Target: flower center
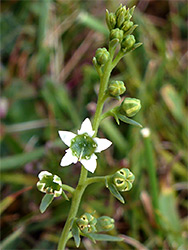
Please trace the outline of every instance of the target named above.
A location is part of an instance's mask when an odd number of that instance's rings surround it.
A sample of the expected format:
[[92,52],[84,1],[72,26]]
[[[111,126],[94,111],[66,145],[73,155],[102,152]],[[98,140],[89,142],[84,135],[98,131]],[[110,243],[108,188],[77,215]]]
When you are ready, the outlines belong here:
[[79,160],[82,159],[89,159],[91,156],[95,151],[97,147],[97,145],[95,141],[86,133],[85,133],[81,135],[78,135],[71,140],[71,145],[70,147],[74,156],[76,156]]
[[52,193],[55,191],[53,190],[59,191],[61,187],[59,184],[53,182],[53,176],[44,176],[40,182],[43,183],[45,183],[45,189],[48,193]]

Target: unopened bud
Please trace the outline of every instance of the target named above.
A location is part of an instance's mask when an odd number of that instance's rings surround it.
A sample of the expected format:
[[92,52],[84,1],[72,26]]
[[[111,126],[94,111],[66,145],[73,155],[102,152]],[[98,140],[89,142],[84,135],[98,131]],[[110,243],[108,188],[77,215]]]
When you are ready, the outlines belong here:
[[111,96],[116,97],[123,94],[126,90],[126,88],[123,81],[111,81],[108,87],[108,91]]
[[126,14],[126,6],[123,6],[118,12],[116,15],[117,21],[117,27],[121,28],[122,25],[126,19],[125,20]]
[[98,64],[100,65],[104,65],[108,60],[110,55],[106,48],[99,48],[98,50],[97,48],[96,54],[95,56]]
[[112,29],[110,33],[110,40],[114,39],[114,38],[118,39],[120,43],[121,43],[121,42],[123,38],[123,31],[118,28],[114,29]]
[[96,232],[96,228],[95,226],[97,222],[97,220],[92,214],[86,213],[84,214],[77,219],[76,222],[78,226],[83,233],[87,233]]
[[132,184],[135,178],[131,171],[130,170],[126,168],[123,168],[121,169],[114,174],[112,178],[113,180],[114,185],[115,185],[118,190],[119,191],[123,192],[124,191],[128,191],[132,188]]
[[122,104],[121,105],[121,112],[126,114],[126,116],[131,117],[135,115],[136,115],[136,114],[141,108],[141,103],[139,99],[133,98],[125,98]]
[[132,48],[136,41],[133,35],[128,35],[128,37],[127,35],[123,41],[122,41],[121,45],[123,49],[128,49]]
[[125,21],[123,24],[122,30],[126,32],[127,31],[133,26],[133,22],[131,21]]
[[110,31],[112,29],[115,27],[116,23],[116,15],[113,13],[109,13],[107,9],[106,12],[106,22]]
[[114,219],[111,218],[107,216],[103,216],[99,218],[98,217],[96,226],[97,232],[108,231],[112,230],[114,227]]

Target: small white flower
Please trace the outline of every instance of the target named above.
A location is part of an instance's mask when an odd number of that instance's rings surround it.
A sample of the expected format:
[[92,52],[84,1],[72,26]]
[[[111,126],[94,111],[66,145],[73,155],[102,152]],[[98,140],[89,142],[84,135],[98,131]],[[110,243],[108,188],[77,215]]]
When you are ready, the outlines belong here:
[[62,187],[62,183],[61,179],[57,175],[53,175],[53,174],[47,171],[41,171],[38,176],[39,177],[39,181],[37,183],[37,187],[40,191],[44,193],[53,194],[55,198],[56,197],[59,197],[62,193],[63,192]]
[[94,135],[95,131],[93,131],[92,126],[90,121],[87,117],[83,122],[79,131],[78,129],[78,135],[68,131],[59,131],[59,135],[62,141],[70,148],[66,150],[66,153],[62,159],[60,165],[64,167],[70,165],[71,163],[75,163],[79,160],[85,168],[89,171],[93,173],[94,173],[95,169],[96,169],[97,163],[96,161],[97,157],[95,154],[100,152],[108,148],[112,143],[112,142],[106,139],[100,138],[93,138],[92,136]]

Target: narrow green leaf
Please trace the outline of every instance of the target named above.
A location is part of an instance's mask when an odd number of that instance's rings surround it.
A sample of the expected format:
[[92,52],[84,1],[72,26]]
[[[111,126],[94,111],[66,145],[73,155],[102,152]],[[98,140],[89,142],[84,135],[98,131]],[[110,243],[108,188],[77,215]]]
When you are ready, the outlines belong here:
[[0,202],[0,214],[9,207],[9,205],[13,203],[15,199],[15,197],[11,196],[9,196],[5,198]]
[[103,23],[93,16],[91,15],[87,12],[82,11],[82,12],[79,13],[77,20],[82,24],[87,27],[89,27],[89,28],[94,30],[100,32],[100,33],[105,35],[108,36],[108,31],[106,27],[105,27]]
[[142,45],[144,43],[135,43],[132,50],[134,50]]
[[72,228],[72,233],[75,243],[76,247],[79,247],[80,245],[80,236],[79,229],[76,223],[76,221],[74,221]]
[[119,237],[115,236],[108,235],[106,234],[101,234],[91,233],[89,234],[90,236],[91,237],[97,241],[122,241],[123,239]]
[[120,124],[117,114],[115,112],[111,112],[116,121],[119,126]]
[[82,235],[88,238],[94,243],[96,243],[96,242],[92,235],[91,234],[90,232],[89,234],[85,233],[83,234],[82,232]]
[[123,198],[119,192],[118,191],[114,184],[110,183],[108,183],[108,188],[114,197],[116,197],[120,202],[125,203],[124,199]]
[[[19,154],[11,156],[3,157],[1,160],[0,169],[1,171],[5,171],[9,170],[16,169],[23,167],[25,164],[34,160],[37,160],[41,158],[46,154],[46,150],[45,147],[40,147],[30,152],[26,152]],[[59,138],[52,143],[52,147],[62,146],[61,147],[61,148],[65,146],[62,145],[62,142]]]
[[132,32],[139,26],[137,25],[133,25],[124,35],[125,38],[126,36],[132,34],[130,33],[134,33]]
[[174,117],[174,118],[180,122],[184,122],[185,120],[185,115],[183,103],[182,99],[178,92],[172,85],[168,84],[167,84],[163,86],[161,90],[161,94],[164,100],[164,101],[171,113]]
[[47,208],[51,203],[52,202],[54,197],[53,194],[45,194],[45,195],[42,200],[40,206],[40,212],[43,213],[44,213]]
[[19,239],[25,230],[25,227],[23,226],[19,228],[9,235],[1,242],[0,249],[12,249],[12,247],[11,246],[16,243],[14,242]]
[[117,114],[118,118],[122,121],[129,124],[140,127],[141,127],[143,126],[139,123],[123,115],[119,114]]
[[62,191],[62,195],[68,202],[69,200],[69,199],[67,195],[66,195],[64,191]]

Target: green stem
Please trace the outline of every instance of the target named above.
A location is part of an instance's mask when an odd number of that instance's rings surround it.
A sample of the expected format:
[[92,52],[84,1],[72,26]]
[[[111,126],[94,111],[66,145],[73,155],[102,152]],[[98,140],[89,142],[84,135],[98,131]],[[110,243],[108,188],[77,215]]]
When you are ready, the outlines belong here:
[[108,111],[102,114],[100,118],[100,122],[106,118],[110,116],[112,116],[112,114],[111,110]]
[[115,66],[116,66],[123,56],[125,56],[125,53],[124,52],[120,50],[117,54],[114,60],[113,60],[111,65],[113,69]]
[[72,222],[75,217],[76,217],[81,199],[84,191],[86,187],[85,183],[87,178],[87,173],[88,171],[82,166],[80,178],[77,186],[73,194],[71,207],[69,213],[68,217],[61,235],[58,246],[58,250],[62,250],[65,249],[66,244],[68,240]]
[[94,136],[96,136],[98,129],[100,121],[100,117],[103,109],[104,101],[105,92],[107,87],[110,76],[112,69],[113,69],[111,65],[112,63],[113,54],[112,53],[109,59],[104,68],[104,72],[100,80],[100,87],[98,99],[96,111],[95,116],[93,122],[93,129],[95,132]]
[[108,176],[101,176],[97,177],[92,177],[87,179],[86,184],[87,186],[93,183],[100,182],[105,182],[105,178]]
[[74,193],[75,189],[65,184],[62,184],[62,189],[66,191],[71,193],[72,195]]

